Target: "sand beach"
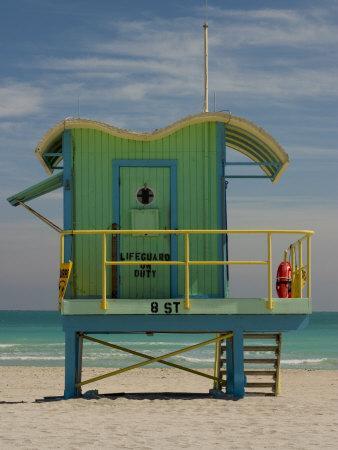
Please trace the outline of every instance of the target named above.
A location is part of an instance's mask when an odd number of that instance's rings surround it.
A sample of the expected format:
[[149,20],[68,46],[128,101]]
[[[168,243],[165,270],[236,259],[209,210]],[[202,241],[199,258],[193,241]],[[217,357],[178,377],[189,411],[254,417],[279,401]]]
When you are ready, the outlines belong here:
[[[122,397],[35,402],[46,396],[57,396],[62,394],[63,384],[63,368],[13,366],[0,368],[0,409],[1,413],[0,434],[0,449],[20,448],[29,449],[156,449],[198,448],[205,449],[316,449],[336,448],[338,440],[338,371],[327,371],[283,370],[282,393],[279,397],[265,397],[251,396],[239,401],[204,398],[198,395],[207,392],[210,386],[209,381],[174,369],[141,369],[86,386],[84,390],[98,388],[100,393],[144,393]],[[163,391],[196,393],[195,397],[162,395]],[[89,377],[106,370],[89,368],[84,370],[84,377]]]

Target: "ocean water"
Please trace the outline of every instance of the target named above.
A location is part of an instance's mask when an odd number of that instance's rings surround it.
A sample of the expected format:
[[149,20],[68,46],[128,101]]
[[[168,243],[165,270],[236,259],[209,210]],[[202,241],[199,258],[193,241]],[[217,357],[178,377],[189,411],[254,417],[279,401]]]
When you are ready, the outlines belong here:
[[[64,366],[64,337],[59,313],[55,312],[23,311],[0,311],[0,365]],[[309,326],[302,331],[283,333],[282,360],[282,367],[287,368],[318,369],[330,369],[338,370],[338,312],[321,312],[312,314]],[[183,346],[191,344],[207,339],[210,335],[159,335],[149,336],[142,334],[132,335],[112,335],[108,338],[113,342],[155,356],[173,351]],[[84,345],[83,361],[85,366],[100,367],[119,367],[139,362],[139,358],[86,341]],[[175,357],[170,360],[193,367],[206,368],[213,366],[214,346],[210,345]]]

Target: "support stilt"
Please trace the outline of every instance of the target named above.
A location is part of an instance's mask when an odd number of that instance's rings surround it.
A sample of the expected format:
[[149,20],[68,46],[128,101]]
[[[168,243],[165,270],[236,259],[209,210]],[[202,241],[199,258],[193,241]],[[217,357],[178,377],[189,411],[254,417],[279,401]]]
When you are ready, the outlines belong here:
[[233,342],[232,337],[229,337],[226,341],[226,349],[225,347],[226,355],[226,393],[230,396],[234,395],[233,394],[234,386],[233,387],[234,382],[233,375],[234,371],[233,358]]
[[65,383],[64,398],[68,399],[80,396],[81,394],[81,387],[76,383],[79,383],[81,379],[82,365],[82,337],[80,334],[73,331],[65,331]]
[[244,370],[244,359],[243,336],[243,332],[240,330],[236,330],[231,338],[227,339],[226,351],[227,365],[226,363],[227,371],[226,391],[228,395],[231,395],[235,398],[243,398],[245,394],[245,384],[246,382]]

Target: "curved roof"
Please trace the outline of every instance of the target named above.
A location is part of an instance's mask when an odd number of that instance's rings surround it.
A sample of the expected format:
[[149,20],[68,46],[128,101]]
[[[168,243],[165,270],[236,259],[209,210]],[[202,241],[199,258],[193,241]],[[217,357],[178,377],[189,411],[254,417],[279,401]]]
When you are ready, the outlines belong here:
[[121,138],[145,141],[155,140],[166,136],[173,133],[178,130],[194,124],[212,122],[220,122],[225,124],[226,145],[231,148],[243,154],[259,165],[264,172],[272,181],[276,181],[286,168],[289,162],[289,158],[287,154],[274,138],[261,128],[247,120],[227,113],[215,112],[210,112],[186,117],[164,128],[155,130],[152,132],[135,132],[115,127],[102,122],[78,118],[67,118],[58,123],[45,134],[36,147],[35,151],[38,158],[49,174],[53,171],[51,163],[48,163],[46,157],[48,153],[56,162],[61,156],[60,150],[62,134],[65,129],[84,128],[96,129]]

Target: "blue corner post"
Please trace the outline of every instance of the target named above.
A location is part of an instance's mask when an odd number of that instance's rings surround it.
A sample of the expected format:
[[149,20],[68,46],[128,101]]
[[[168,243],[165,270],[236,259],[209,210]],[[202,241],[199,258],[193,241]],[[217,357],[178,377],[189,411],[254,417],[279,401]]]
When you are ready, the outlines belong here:
[[69,330],[65,329],[65,383],[64,398],[68,399],[77,397],[81,395],[81,387],[76,387],[77,383],[81,382],[82,364],[82,336],[77,332],[73,330]]
[[[64,204],[64,230],[73,230],[73,160],[72,139],[71,130],[66,130],[63,132],[62,143],[63,165],[64,166],[63,173]],[[64,255],[65,262],[73,261],[73,236],[65,236]],[[71,276],[66,293],[66,297],[71,296],[74,290],[73,281],[73,277]]]
[[235,398],[243,398],[245,394],[245,386],[246,380],[244,370],[244,357],[243,334],[243,330],[233,330],[233,337],[227,338],[226,347],[226,368],[227,372],[226,385],[226,394]]

